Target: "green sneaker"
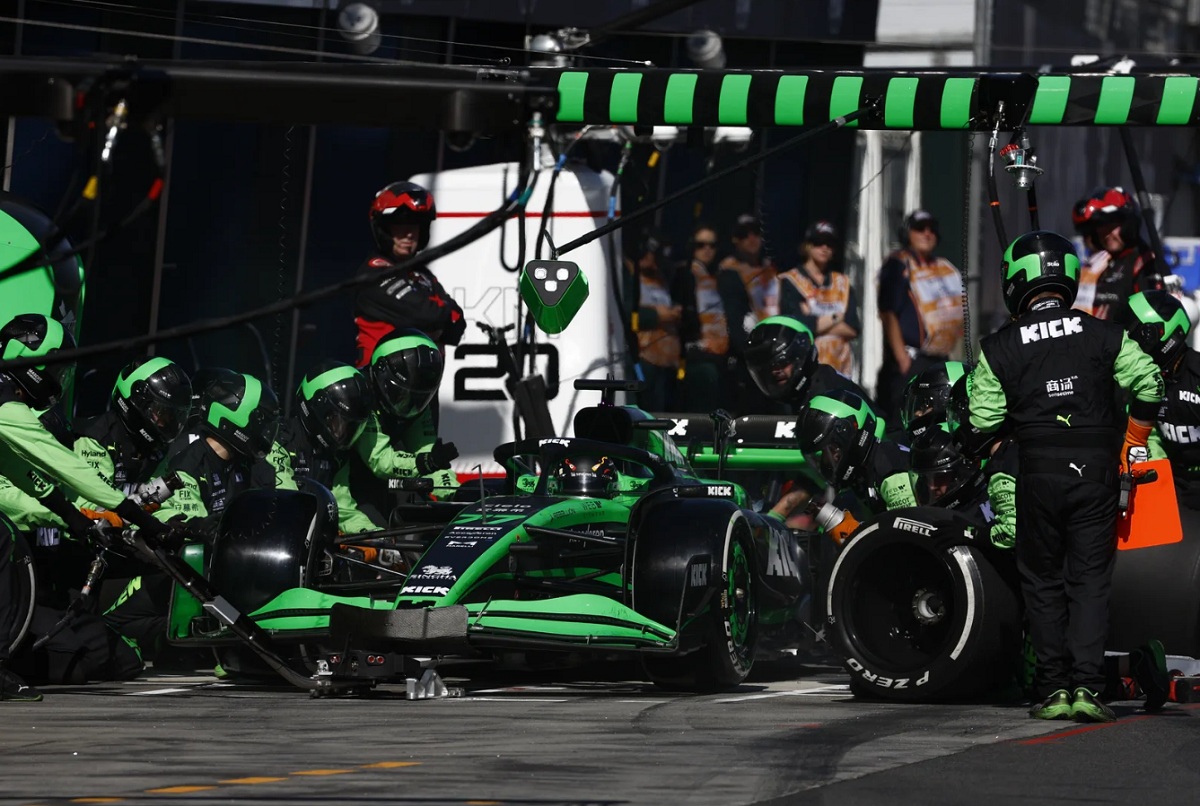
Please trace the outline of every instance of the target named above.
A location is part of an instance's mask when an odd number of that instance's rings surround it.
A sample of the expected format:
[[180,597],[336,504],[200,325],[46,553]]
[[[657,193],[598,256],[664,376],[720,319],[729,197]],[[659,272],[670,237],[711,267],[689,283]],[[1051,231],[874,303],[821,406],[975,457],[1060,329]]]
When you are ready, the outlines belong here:
[[1098,694],[1086,688],[1081,687],[1075,689],[1071,709],[1074,718],[1078,721],[1103,723],[1116,721],[1116,715],[1109,707],[1099,700]]
[[1029,713],[1032,718],[1051,720],[1069,720],[1073,718],[1073,708],[1070,694],[1064,689],[1059,689],[1053,693],[1040,703],[1036,704],[1030,709]]
[[230,675],[219,662],[213,669],[213,675],[219,680],[226,680]]

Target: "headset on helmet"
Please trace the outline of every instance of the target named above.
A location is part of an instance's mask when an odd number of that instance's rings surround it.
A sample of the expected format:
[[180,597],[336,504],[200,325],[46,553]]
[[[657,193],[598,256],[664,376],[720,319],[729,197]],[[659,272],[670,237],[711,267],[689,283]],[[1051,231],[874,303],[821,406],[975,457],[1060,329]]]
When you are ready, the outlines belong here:
[[918,209],[911,212],[905,217],[897,231],[899,244],[903,247],[909,246],[909,233],[915,226],[924,224],[929,225],[935,235],[940,235],[938,221],[931,213],[923,209]]
[[750,332],[745,350],[746,367],[751,377],[762,393],[771,399],[788,400],[801,395],[818,367],[818,356],[813,332],[800,321],[788,316],[777,315],[762,320]]
[[1001,270],[1001,280],[1005,304],[1011,314],[1016,316],[1022,313],[1033,296],[1044,291],[1053,291],[1062,295],[1067,305],[1073,304],[1078,289],[1080,262],[1071,242],[1059,234],[1047,231],[1034,231],[1021,236],[1011,243],[1004,254]]
[[1102,187],[1093,191],[1088,197],[1077,202],[1072,217],[1077,233],[1090,235],[1095,239],[1094,233],[1097,228],[1115,223],[1120,225],[1120,234],[1123,241],[1127,246],[1137,242],[1140,226],[1140,219],[1137,207],[1132,195],[1120,187]]
[[807,462],[818,471],[828,484],[836,489],[843,487],[852,480],[859,468],[863,466],[877,440],[876,432],[878,423],[867,402],[851,392],[839,390],[813,397],[798,418],[797,429],[799,446]]
[[336,452],[347,450],[358,438],[366,426],[373,409],[373,398],[368,381],[357,369],[341,362],[324,361],[311,369],[303,378],[297,391],[300,421],[310,436],[325,449]]
[[221,374],[208,384],[201,394],[202,429],[245,458],[263,458],[272,448],[279,428],[279,404],[275,393],[257,378],[245,373]]
[[1163,372],[1174,372],[1186,351],[1191,322],[1182,302],[1167,291],[1152,290],[1134,294],[1130,298],[1129,303],[1132,319],[1128,331],[1130,336]]
[[405,329],[392,332],[378,342],[371,359],[371,373],[378,404],[382,409],[401,419],[409,419],[417,416],[427,408],[438,391],[444,368],[443,357],[436,344],[420,331]]
[[[47,357],[57,352],[75,348],[75,342],[71,333],[56,320],[42,314],[29,313],[16,316],[0,329],[0,360]],[[38,410],[51,408],[73,378],[75,365],[72,361],[52,364],[38,364],[2,372],[25,392],[29,407]]]
[[187,375],[176,363],[162,357],[136,359],[120,371],[112,392],[112,406],[128,432],[150,448],[165,445],[178,436],[187,424],[192,405],[192,385]]
[[964,456],[947,423],[941,423],[926,430],[913,441],[910,452],[910,463],[916,499],[919,505],[957,508],[978,497],[983,491],[986,481],[977,464]]
[[436,218],[436,210],[432,194],[421,186],[411,182],[395,182],[378,191],[372,203],[369,214],[372,233],[380,252],[389,256],[393,254],[392,237],[387,226],[396,223],[416,223],[420,228],[418,239],[418,250],[424,249],[428,244],[430,237],[430,225]]
[[946,410],[952,388],[957,381],[966,374],[967,370],[963,363],[955,361],[937,363],[912,377],[905,388],[901,418],[902,424],[912,437],[917,436],[932,425],[945,419]]
[[618,492],[618,473],[615,463],[607,456],[584,455],[564,458],[552,474],[548,488],[551,494],[611,498]]

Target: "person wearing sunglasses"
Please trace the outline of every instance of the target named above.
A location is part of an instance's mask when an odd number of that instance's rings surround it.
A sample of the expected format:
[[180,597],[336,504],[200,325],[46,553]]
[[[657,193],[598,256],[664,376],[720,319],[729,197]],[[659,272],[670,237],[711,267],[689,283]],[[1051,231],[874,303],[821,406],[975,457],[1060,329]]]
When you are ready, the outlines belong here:
[[729,349],[729,330],[724,302],[718,286],[718,237],[716,231],[702,223],[692,233],[690,259],[675,272],[673,295],[682,305],[680,335],[686,344],[682,396],[691,411],[710,412],[729,405],[725,395]]
[[820,362],[829,365],[844,375],[852,376],[854,368],[852,342],[860,332],[857,301],[849,280],[842,272],[832,269],[841,244],[836,230],[830,222],[821,219],[807,228],[801,248],[802,264],[780,275],[780,314],[808,320],[816,335],[816,345]]
[[933,255],[938,244],[939,232],[937,219],[927,210],[915,210],[906,217],[899,231],[900,248],[891,254],[880,271],[878,287],[878,308],[884,334],[884,353],[877,384],[877,400],[889,420],[895,420],[899,412],[905,386],[910,378],[932,364],[950,359],[961,347],[963,336],[963,285],[959,270],[947,260]]

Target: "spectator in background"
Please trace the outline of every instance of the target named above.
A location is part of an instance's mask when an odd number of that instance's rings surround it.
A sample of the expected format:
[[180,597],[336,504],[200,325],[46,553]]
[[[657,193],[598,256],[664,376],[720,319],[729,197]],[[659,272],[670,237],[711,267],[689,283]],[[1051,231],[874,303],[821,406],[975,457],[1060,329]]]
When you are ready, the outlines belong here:
[[935,363],[949,360],[960,348],[963,335],[963,288],[960,271],[947,260],[932,255],[938,243],[938,222],[929,211],[915,210],[906,217],[899,231],[901,248],[889,256],[880,271],[878,289],[878,308],[884,335],[884,353],[876,390],[877,401],[889,422],[897,420],[905,386],[910,378]]
[[732,232],[733,253],[719,263],[718,288],[723,301],[728,325],[730,354],[734,357],[732,374],[733,388],[731,403],[738,414],[766,413],[775,410],[775,406],[759,392],[742,365],[742,359],[748,335],[757,323],[778,313],[778,277],[775,267],[763,253],[763,235],[760,222],[753,215],[745,214],[738,217]]
[[1119,187],[1104,187],[1096,190],[1074,208],[1073,219],[1076,228],[1090,248],[1100,249],[1082,280],[1090,280],[1090,306],[1086,308],[1093,316],[1125,326],[1129,320],[1128,300],[1136,292],[1163,288],[1164,283],[1152,250],[1140,237],[1141,217],[1131,195]]
[[675,384],[681,357],[680,327],[683,308],[672,298],[670,280],[667,269],[670,265],[671,246],[659,232],[647,231],[640,238],[626,268],[633,282],[634,301],[631,326],[638,343],[638,374],[645,387],[638,397],[638,406],[649,412],[664,412],[673,404]]
[[841,243],[836,230],[830,222],[821,220],[807,228],[801,248],[801,265],[780,275],[780,314],[805,321],[816,334],[816,345],[820,362],[828,365],[847,377],[853,375],[854,357],[851,343],[859,334],[861,326],[858,314],[858,304],[848,277],[833,268]]
[[718,289],[718,241],[716,231],[705,225],[699,225],[692,234],[690,259],[678,267],[673,285],[673,295],[682,307],[680,334],[686,345],[681,402],[686,411],[709,412],[729,405],[726,394],[729,345],[729,329],[724,305]]

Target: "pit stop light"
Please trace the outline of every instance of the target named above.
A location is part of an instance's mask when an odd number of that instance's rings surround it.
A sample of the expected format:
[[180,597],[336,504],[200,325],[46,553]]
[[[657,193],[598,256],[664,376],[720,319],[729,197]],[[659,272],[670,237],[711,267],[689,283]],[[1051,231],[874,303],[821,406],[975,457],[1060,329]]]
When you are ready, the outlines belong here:
[[519,289],[522,298],[540,329],[549,334],[560,334],[569,324],[581,308],[589,293],[589,285],[586,277],[576,263],[564,261],[534,260],[529,262],[522,270],[519,279]]

